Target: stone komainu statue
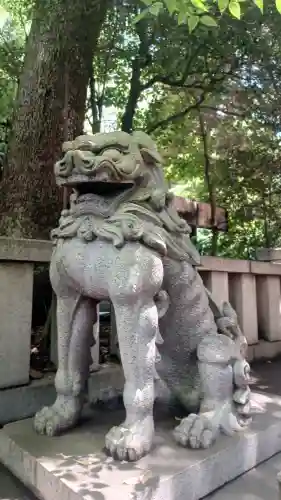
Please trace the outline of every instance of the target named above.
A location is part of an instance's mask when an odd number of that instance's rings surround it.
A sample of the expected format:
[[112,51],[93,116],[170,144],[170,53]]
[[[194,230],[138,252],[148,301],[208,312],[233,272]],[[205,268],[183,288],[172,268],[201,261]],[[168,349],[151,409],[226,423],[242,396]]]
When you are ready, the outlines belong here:
[[229,434],[242,429],[248,421],[250,392],[248,386],[249,367],[245,360],[246,341],[239,328],[236,314],[227,302],[219,308],[205,288],[196,268],[201,260],[189,237],[190,228],[178,215],[173,206],[164,178],[161,158],[153,141],[145,133],[137,132],[131,135],[121,132],[81,136],[63,145],[64,157],[55,164],[55,174],[58,185],[73,188],[70,209],[62,212],[59,227],[51,233],[55,244],[50,269],[51,282],[57,298],[58,352],[58,369],[55,381],[57,396],[55,403],[37,413],[34,423],[37,432],[53,436],[76,425],[81,413],[90,364],[90,350],[93,340],[93,324],[96,320],[96,306],[100,300],[110,299],[115,309],[118,338],[125,378],[124,397],[127,419],[119,426],[111,429],[105,439],[108,452],[121,460],[137,460],[150,450],[154,434],[153,406],[155,394],[154,388],[156,376],[161,378],[186,408],[197,407],[199,413],[185,417],[173,432],[178,443],[192,448],[209,447],[221,431]]

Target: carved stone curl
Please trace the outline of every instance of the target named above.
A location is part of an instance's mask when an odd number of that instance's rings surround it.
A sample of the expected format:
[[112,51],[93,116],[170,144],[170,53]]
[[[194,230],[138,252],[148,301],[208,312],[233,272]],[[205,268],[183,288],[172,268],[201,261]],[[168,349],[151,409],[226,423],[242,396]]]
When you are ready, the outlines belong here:
[[154,401],[154,380],[159,375],[187,409],[196,407],[200,412],[189,414],[174,431],[175,439],[182,445],[194,448],[209,446],[221,431],[229,434],[242,429],[248,420],[250,392],[248,386],[249,367],[245,360],[246,341],[238,327],[236,314],[227,302],[220,309],[204,286],[196,268],[201,259],[190,239],[190,228],[178,215],[172,206],[172,196],[168,191],[164,178],[161,158],[153,141],[145,133],[137,132],[131,135],[121,132],[112,133],[81,136],[63,145],[64,157],[54,165],[57,184],[73,188],[70,208],[62,212],[59,227],[51,233],[55,245],[49,273],[57,298],[58,352],[58,369],[55,382],[58,397],[53,405],[38,412],[35,417],[34,425],[37,432],[53,436],[76,425],[81,415],[90,363],[90,354],[97,303],[104,299],[111,299],[115,310],[118,338],[125,378],[124,399],[127,417],[121,425],[110,430],[105,439],[107,450],[119,460],[138,460],[151,449],[154,433],[153,407]]

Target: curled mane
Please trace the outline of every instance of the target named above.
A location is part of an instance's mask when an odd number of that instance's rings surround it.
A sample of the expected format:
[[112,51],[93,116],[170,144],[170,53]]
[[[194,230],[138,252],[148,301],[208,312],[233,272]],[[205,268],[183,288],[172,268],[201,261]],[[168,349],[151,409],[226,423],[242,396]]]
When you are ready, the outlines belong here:
[[200,264],[200,257],[190,240],[190,227],[177,213],[173,205],[173,196],[168,190],[162,166],[162,159],[152,139],[144,133],[136,131],[131,135],[124,132],[115,132],[104,134],[81,136],[74,141],[64,145],[64,151],[79,149],[82,147],[93,154],[97,150],[112,144],[120,147],[120,151],[126,149],[126,161],[137,166],[130,171],[125,172],[121,165],[116,164],[115,169],[123,180],[134,179],[134,187],[126,193],[116,197],[106,212],[100,209],[100,199],[92,197],[90,201],[74,200],[70,210],[63,213],[59,226],[52,234],[52,239],[78,237],[90,242],[97,238],[112,242],[117,247],[121,247],[128,241],[138,241],[161,254],[176,260],[186,260],[195,265]]

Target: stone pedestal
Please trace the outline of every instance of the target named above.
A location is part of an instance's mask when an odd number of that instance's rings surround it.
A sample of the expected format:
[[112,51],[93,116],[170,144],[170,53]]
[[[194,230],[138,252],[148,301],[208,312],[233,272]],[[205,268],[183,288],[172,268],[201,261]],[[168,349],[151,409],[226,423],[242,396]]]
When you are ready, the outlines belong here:
[[210,450],[187,450],[176,445],[171,435],[171,430],[177,423],[173,418],[160,414],[156,422],[157,431],[153,450],[149,455],[138,462],[129,464],[114,461],[103,454],[104,438],[105,434],[111,426],[120,423],[123,417],[120,411],[96,410],[91,418],[87,417],[80,427],[58,438],[35,435],[30,419],[5,426],[0,432],[0,460],[42,500],[184,500],[199,500],[272,456],[281,450],[281,398],[258,395],[253,395],[255,412],[251,428],[243,433],[234,437],[221,437]]

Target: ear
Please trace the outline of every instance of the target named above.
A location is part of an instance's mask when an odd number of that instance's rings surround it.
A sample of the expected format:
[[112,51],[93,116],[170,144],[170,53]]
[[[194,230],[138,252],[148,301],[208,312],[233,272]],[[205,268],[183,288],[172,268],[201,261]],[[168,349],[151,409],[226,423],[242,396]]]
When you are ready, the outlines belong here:
[[162,164],[162,158],[158,151],[154,149],[150,149],[142,147],[140,149],[140,153],[145,163],[150,164]]
[[229,302],[225,301],[222,306],[223,315],[230,318],[234,319],[237,323],[237,315],[235,310],[234,310]]
[[65,153],[69,151],[74,149],[74,145],[73,141],[67,141],[62,144],[62,152]]
[[137,131],[132,132],[132,137],[134,142],[138,145],[141,155],[145,163],[150,164],[162,164],[163,162],[161,155],[158,153],[156,145],[152,139],[152,138],[142,131]]

